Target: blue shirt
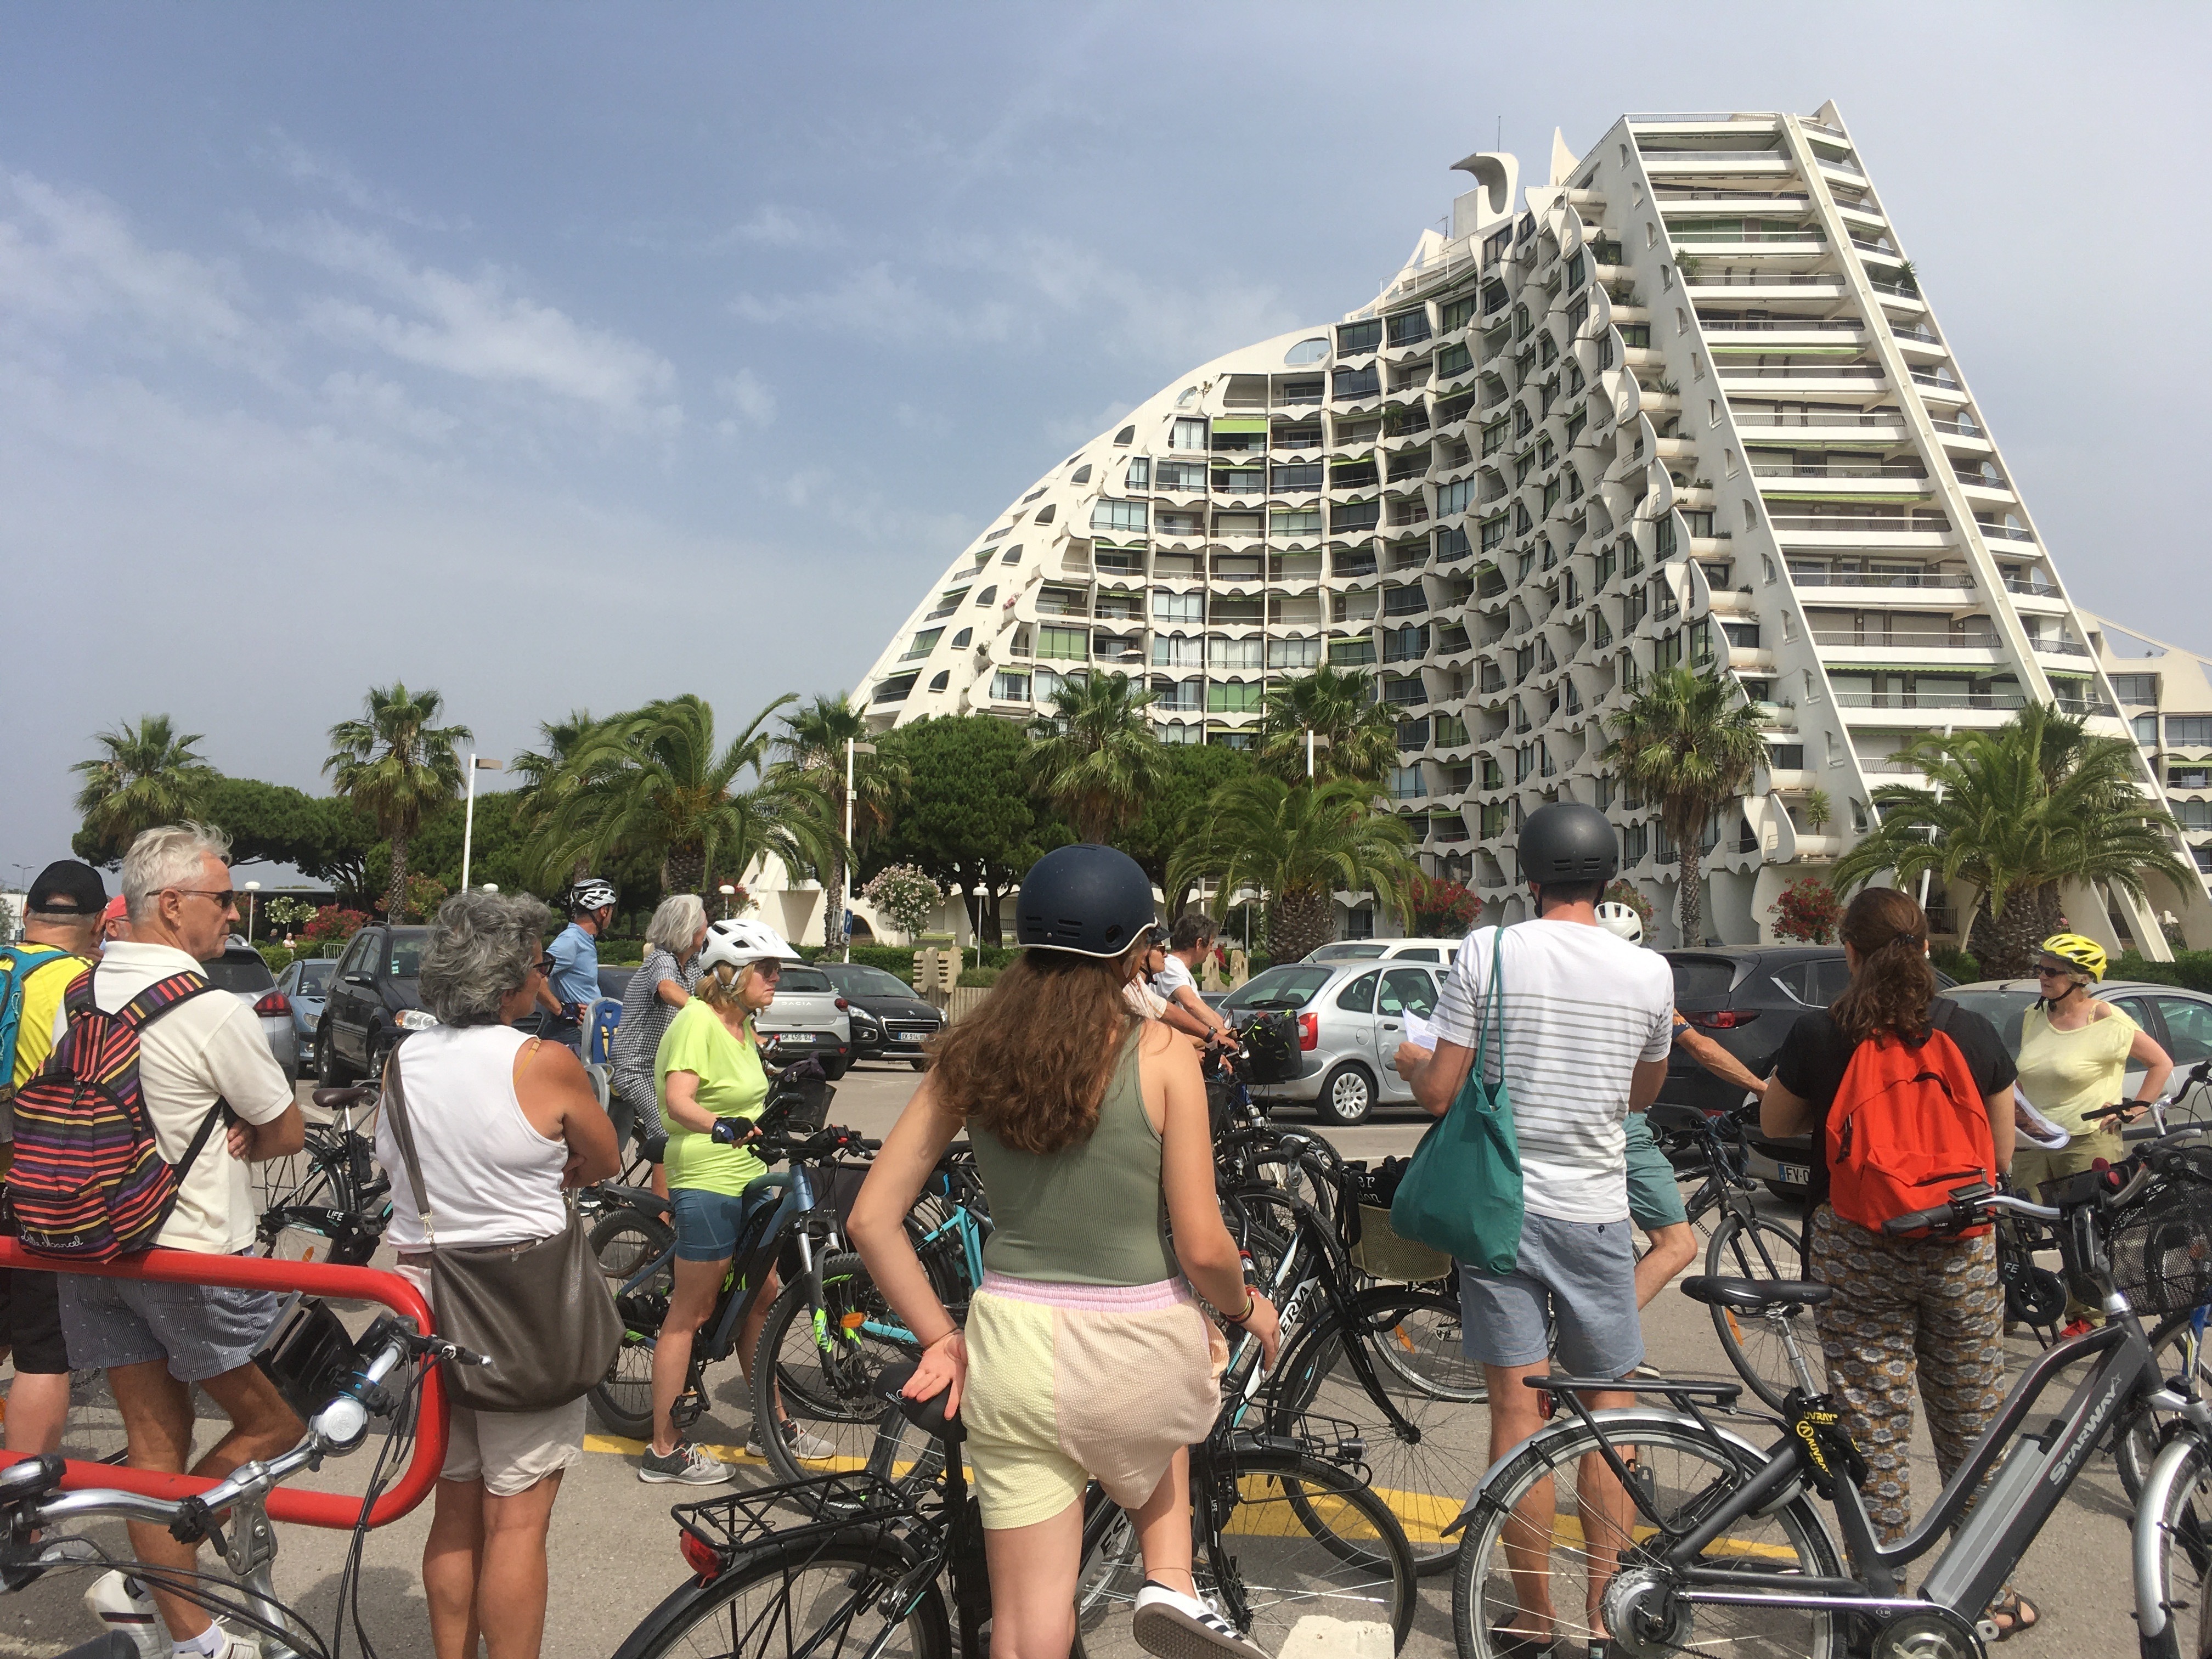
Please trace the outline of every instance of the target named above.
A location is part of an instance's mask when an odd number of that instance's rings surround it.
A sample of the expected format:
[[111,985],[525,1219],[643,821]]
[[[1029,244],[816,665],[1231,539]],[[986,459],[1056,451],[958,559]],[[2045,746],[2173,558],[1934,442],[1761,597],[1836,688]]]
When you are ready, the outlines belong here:
[[573,922],[548,947],[556,964],[549,983],[555,998],[565,1003],[587,1005],[600,996],[595,938],[578,923]]

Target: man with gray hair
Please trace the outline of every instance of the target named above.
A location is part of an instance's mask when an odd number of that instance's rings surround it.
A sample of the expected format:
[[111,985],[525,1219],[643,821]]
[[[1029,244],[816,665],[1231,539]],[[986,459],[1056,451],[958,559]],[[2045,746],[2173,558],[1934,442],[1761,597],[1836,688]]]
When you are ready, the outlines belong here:
[[[216,1478],[296,1444],[303,1426],[252,1359],[280,1311],[274,1293],[68,1274],[61,1279],[61,1318],[72,1366],[105,1370],[123,1422],[132,1468]],[[302,1115],[248,1006],[219,991],[191,995],[144,1026],[138,1042],[141,1095],[163,1158],[179,1163],[212,1112],[224,1112],[228,1133],[210,1136],[181,1176],[175,1203],[155,1242],[162,1247],[213,1254],[246,1254],[255,1243],[255,1215],[246,1164],[299,1152],[304,1143]],[[238,906],[222,833],[188,823],[142,831],[125,854],[121,875],[131,937],[109,945],[92,974],[92,996],[100,1010],[118,1012],[147,988],[222,955]],[[228,1635],[194,1603],[158,1588],[151,1596],[179,1652],[247,1659],[258,1650],[246,1638]],[[175,1541],[164,1526],[131,1522],[128,1526],[134,1555],[174,1575],[193,1571],[197,1548]],[[88,1597],[102,1615],[144,1612],[146,1591],[118,1571],[97,1581]],[[231,1431],[195,1463],[191,1459],[196,1386],[228,1414]],[[66,1009],[56,1018],[56,1040],[65,1027]]]

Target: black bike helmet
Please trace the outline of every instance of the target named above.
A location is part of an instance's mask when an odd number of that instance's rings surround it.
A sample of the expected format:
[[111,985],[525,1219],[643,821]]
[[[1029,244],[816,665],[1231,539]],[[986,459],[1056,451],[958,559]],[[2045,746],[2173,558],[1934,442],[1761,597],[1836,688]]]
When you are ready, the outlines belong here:
[[1516,845],[1522,878],[1540,886],[1609,881],[1619,868],[1619,840],[1614,828],[1597,808],[1577,803],[1558,802],[1540,808],[1524,820]]
[[1036,861],[1022,881],[1018,902],[1017,941],[1021,946],[1048,948],[1097,958],[1124,956],[1155,921],[1152,882],[1135,861],[1120,850],[1099,844],[1080,843],[1058,848]]

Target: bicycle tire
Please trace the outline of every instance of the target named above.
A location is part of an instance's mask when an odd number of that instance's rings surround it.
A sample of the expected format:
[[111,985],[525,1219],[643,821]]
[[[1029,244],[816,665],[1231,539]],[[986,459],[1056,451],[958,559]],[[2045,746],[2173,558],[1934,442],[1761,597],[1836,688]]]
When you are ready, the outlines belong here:
[[594,1224],[587,1237],[623,1316],[624,1333],[605,1376],[589,1390],[592,1410],[608,1430],[631,1439],[649,1436],[653,1427],[651,1376],[652,1346],[673,1283],[672,1271],[665,1267],[627,1295],[621,1289],[640,1269],[673,1246],[674,1233],[656,1214],[623,1206],[608,1212]]
[[[1406,1534],[1418,1575],[1431,1576],[1449,1571],[1457,1545],[1442,1534],[1480,1480],[1490,1460],[1486,1434],[1469,1434],[1468,1393],[1480,1382],[1480,1367],[1461,1358],[1455,1388],[1440,1391],[1433,1385],[1445,1356],[1429,1352],[1430,1371],[1409,1384],[1403,1367],[1383,1364],[1372,1357],[1379,1345],[1395,1340],[1406,1325],[1457,1328],[1461,1311],[1456,1301],[1439,1292],[1411,1286],[1384,1286],[1350,1297],[1342,1317],[1327,1310],[1293,1339],[1262,1395],[1268,1434],[1296,1437],[1303,1432],[1302,1419],[1311,1417],[1351,1425],[1364,1444],[1361,1455],[1370,1480]],[[1346,1332],[1367,1351],[1376,1384],[1407,1427],[1400,1430],[1346,1355]]]
[[803,1431],[834,1448],[827,1457],[801,1459],[780,1433],[760,1437],[776,1482],[809,1481],[832,1472],[860,1469],[875,1449],[886,1406],[874,1382],[884,1368],[917,1357],[915,1346],[866,1330],[844,1334],[845,1320],[856,1314],[879,1330],[897,1322],[856,1253],[838,1252],[823,1258],[819,1268],[825,1317],[817,1340],[805,1280],[797,1278],[781,1289],[763,1325],[752,1362],[757,1417],[762,1379],[773,1376],[786,1413]]
[[[2158,1372],[2170,1388],[2179,1381],[2186,1395],[2199,1400],[2212,1399],[2212,1348],[2194,1328],[2201,1310],[2168,1316],[2154,1328],[2148,1339]],[[2124,1418],[2114,1434],[2113,1454],[2124,1490],[2131,1505],[2141,1498],[2143,1480],[2160,1448],[2169,1415],[2144,1407]]]
[[[1749,1316],[1716,1304],[1710,1310],[1717,1336],[1732,1367],[1763,1402],[1774,1410],[1782,1411],[1788,1391],[1796,1385],[1781,1332],[1784,1327],[1802,1353],[1816,1382],[1825,1376],[1825,1359],[1809,1306]],[[1769,1280],[1802,1280],[1806,1277],[1803,1245],[1798,1232],[1766,1218],[1732,1214],[1716,1227],[1706,1256],[1707,1275]]]
[[[906,1626],[903,1636],[893,1633],[883,1650],[886,1659],[951,1659],[951,1639],[945,1598],[936,1581],[927,1583],[902,1621],[884,1617],[884,1593],[916,1563],[915,1553],[874,1528],[857,1528],[818,1537],[771,1542],[744,1554],[731,1569],[707,1583],[690,1582],[655,1607],[617,1651],[615,1659],[786,1659],[819,1643],[828,1656],[866,1653],[895,1621]],[[838,1620],[845,1629],[832,1636]]]
[[[1402,1533],[1389,1507],[1352,1470],[1297,1455],[1262,1452],[1232,1455],[1237,1482],[1220,1528],[1225,1559],[1218,1559],[1202,1541],[1193,1562],[1200,1595],[1227,1615],[1235,1595],[1245,1598],[1250,1617],[1246,1634],[1267,1653],[1279,1653],[1297,1621],[1319,1608],[1350,1623],[1388,1623],[1395,1651],[1405,1645],[1418,1602],[1415,1569]],[[1070,1659],[1139,1659],[1128,1619],[1144,1573],[1127,1516],[1109,1506],[1085,1524],[1085,1553],[1078,1576],[1076,1636]]]
[[[1577,1419],[1541,1431],[1516,1451],[1462,1534],[1452,1586],[1452,1620],[1458,1659],[1498,1659],[1526,1650],[1514,1637],[1542,1636],[1535,1623],[1515,1625],[1522,1610],[1507,1568],[1505,1534],[1516,1510],[1558,1471],[1563,1476],[1598,1444],[1595,1432]],[[1655,1528],[1644,1513],[1632,1510],[1632,1528],[1613,1543],[1615,1557],[1659,1563],[1667,1534],[1685,1531],[1747,1479],[1765,1455],[1745,1442],[1724,1443],[1691,1421],[1650,1413],[1641,1421],[1607,1424],[1616,1450],[1633,1447],[1652,1507],[1666,1524]],[[1695,1636],[1679,1629],[1649,1644],[1650,1650],[1726,1653],[1733,1659],[1841,1659],[1845,1635],[1838,1615],[1820,1610],[1703,1606],[1689,1610]],[[1784,1502],[1738,1521],[1699,1558],[1708,1563],[1786,1576],[1838,1574],[1839,1553],[1812,1502],[1802,1490]],[[1609,1565],[1590,1572],[1583,1505],[1554,1488],[1554,1517],[1542,1561],[1528,1566],[1553,1592],[1553,1631],[1562,1651],[1601,1639],[1586,1606],[1593,1577],[1602,1585],[1613,1577]],[[1540,1519],[1522,1523],[1545,1535]]]
[[2212,1596],[2212,1446],[2194,1437],[2159,1519],[2158,1581],[2154,1587],[2159,1602],[2168,1610],[2171,1622],[2159,1647],[2147,1636],[2142,1644],[2144,1653],[2159,1652],[2182,1659],[2199,1659],[2212,1649],[2212,1609],[2207,1607],[2207,1596]]

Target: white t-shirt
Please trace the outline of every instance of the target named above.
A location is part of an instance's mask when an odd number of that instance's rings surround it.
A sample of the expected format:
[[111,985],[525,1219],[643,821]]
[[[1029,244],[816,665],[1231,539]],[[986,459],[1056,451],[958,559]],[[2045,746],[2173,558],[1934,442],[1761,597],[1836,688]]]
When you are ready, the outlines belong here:
[[[275,1120],[294,1103],[294,1090],[274,1060],[256,1015],[230,992],[215,988],[170,1010],[145,1029],[140,1045],[140,1087],[163,1158],[180,1161],[219,1097],[246,1122],[259,1125]],[[254,1244],[256,1214],[246,1164],[230,1156],[224,1125],[218,1122],[195,1159],[156,1242],[163,1246],[213,1254],[239,1254]],[[106,945],[94,976],[94,1001],[102,1011],[115,1012],[151,985],[182,971],[204,971],[204,965],[182,951],[154,943],[118,942]],[[55,1018],[57,1042],[66,1026],[65,1007]]]
[[1165,956],[1164,969],[1152,979],[1152,989],[1165,1001],[1173,1003],[1177,990],[1183,988],[1195,988],[1195,981],[1190,969],[1175,955]]
[[[1514,926],[1504,933],[1504,1069],[1523,1170],[1525,1208],[1549,1218],[1597,1224],[1626,1219],[1625,1122],[1636,1062],[1664,1059],[1671,1048],[1674,989],[1671,970],[1662,957],[1626,943],[1599,926],[1537,920]],[[1432,1022],[1439,1039],[1478,1049],[1497,928],[1482,928],[1462,943]],[[1495,1031],[1486,1080],[1498,1080]]]

